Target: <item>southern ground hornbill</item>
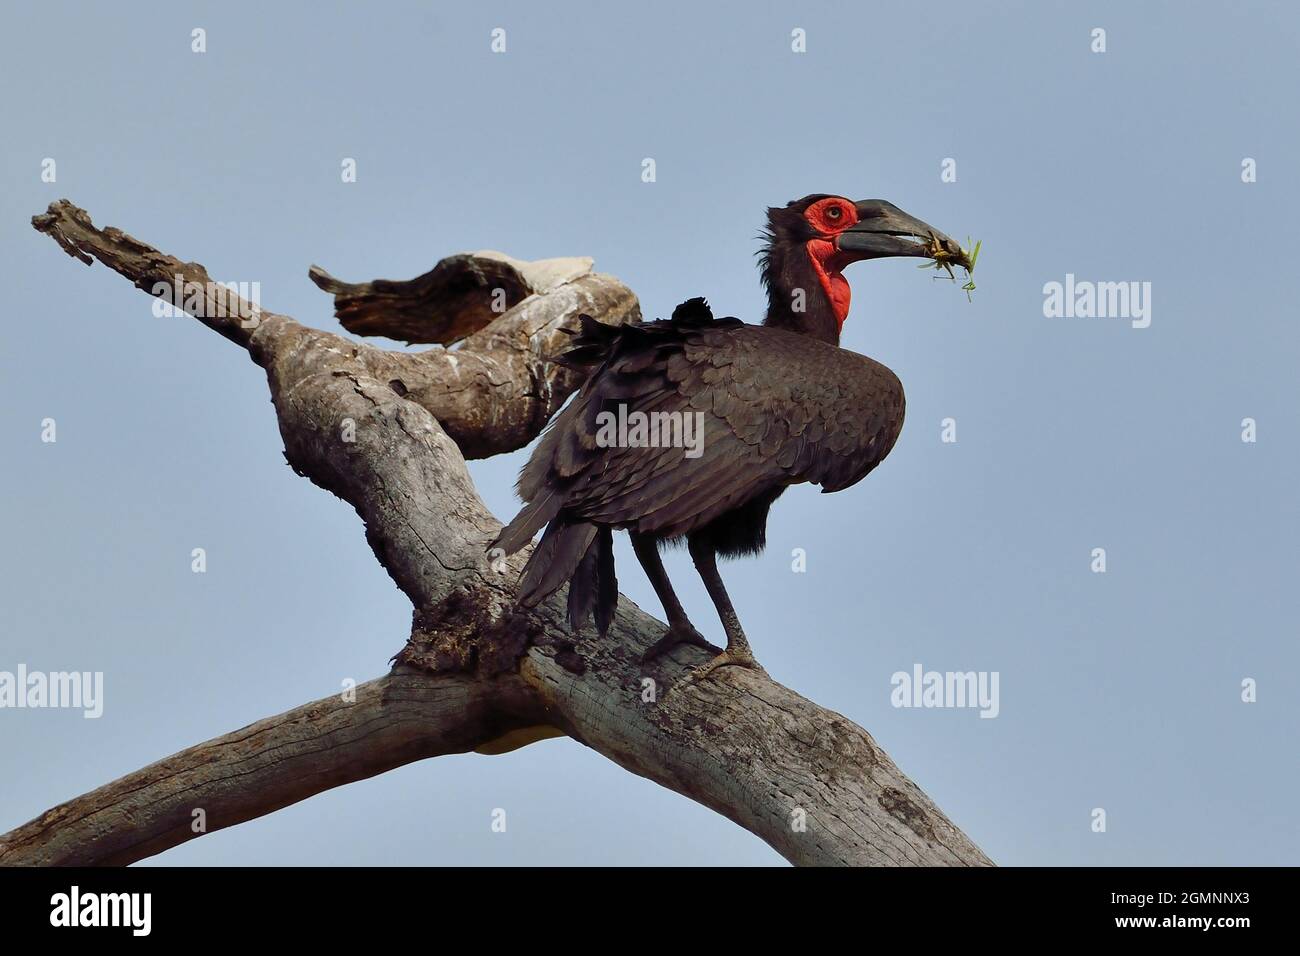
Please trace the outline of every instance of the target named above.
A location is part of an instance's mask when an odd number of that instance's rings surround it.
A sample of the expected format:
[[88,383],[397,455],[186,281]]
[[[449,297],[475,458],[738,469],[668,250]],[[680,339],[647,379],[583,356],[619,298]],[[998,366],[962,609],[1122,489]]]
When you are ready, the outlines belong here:
[[[726,650],[693,672],[698,678],[725,664],[758,667],[717,569],[716,558],[758,553],[764,548],[766,519],[772,502],[790,485],[811,481],[827,493],[850,487],[877,466],[893,448],[904,419],[904,394],[898,378],[884,365],[837,346],[851,297],[842,269],[858,260],[892,256],[936,257],[970,267],[959,244],[887,202],[817,194],[768,210],[767,244],[760,261],[770,305],[761,327],[732,318],[715,319],[703,298],[682,303],[669,320],[610,327],[587,318],[563,362],[591,373],[577,396],[552,424],[521,473],[517,488],[526,505],[492,544],[512,554],[546,528],[523,573],[518,601],[531,608],[569,582],[568,615],[575,630],[592,614],[602,637],[612,619],[617,599],[611,530],[624,529],[666,612],[670,629],[645,655],[648,660],[682,642],[711,647],[689,621],[667,577],[658,551],[662,543],[684,540],[726,630]],[[612,421],[638,421],[661,424],[661,428],[614,430]],[[658,439],[692,434],[693,443]]]

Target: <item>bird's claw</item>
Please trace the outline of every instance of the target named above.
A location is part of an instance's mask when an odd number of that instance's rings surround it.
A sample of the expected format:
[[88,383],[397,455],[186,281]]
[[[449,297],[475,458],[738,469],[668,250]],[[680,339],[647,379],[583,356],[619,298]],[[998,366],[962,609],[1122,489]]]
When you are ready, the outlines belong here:
[[648,662],[670,651],[678,645],[687,644],[709,650],[716,650],[715,646],[709,642],[689,623],[671,625],[661,638],[645,651],[641,658],[642,662]]
[[767,673],[748,649],[741,650],[733,648],[720,653],[706,663],[690,668],[678,683],[694,682],[704,679],[721,667],[730,666],[742,667],[767,677]]

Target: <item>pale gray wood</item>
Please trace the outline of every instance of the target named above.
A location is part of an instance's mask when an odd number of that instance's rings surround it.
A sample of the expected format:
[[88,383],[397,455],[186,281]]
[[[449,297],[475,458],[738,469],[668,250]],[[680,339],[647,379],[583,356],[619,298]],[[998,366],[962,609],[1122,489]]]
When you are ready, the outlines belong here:
[[[413,627],[393,674],[362,686],[355,704],[325,699],[195,747],[72,800],[0,838],[0,863],[129,863],[194,837],[189,815],[201,804],[210,830],[247,820],[327,789],[424,757],[470,750],[498,754],[563,732],[626,768],[714,809],[762,838],[793,863],[813,865],[990,865],[990,861],[899,769],[864,729],[758,673],[728,667],[709,680],[678,684],[686,666],[707,660],[708,652],[685,645],[650,665],[640,655],[665,627],[624,598],[606,640],[571,634],[563,622],[563,593],[526,616],[513,610],[513,589],[527,552],[493,561],[483,551],[500,526],[478,497],[465,465],[464,445],[486,454],[527,443],[577,384],[546,359],[560,349],[580,309],[604,321],[635,321],[636,299],[613,278],[575,270],[464,339],[459,349],[410,355],[388,352],[267,313],[256,329],[200,318],[240,345],[265,369],[288,459],[297,471],[357,509],[376,556],[413,604]],[[93,256],[146,289],[157,270],[177,266],[207,276],[201,266],[180,263],[115,230],[96,230],[85,213],[63,200],[33,222],[84,262]]]

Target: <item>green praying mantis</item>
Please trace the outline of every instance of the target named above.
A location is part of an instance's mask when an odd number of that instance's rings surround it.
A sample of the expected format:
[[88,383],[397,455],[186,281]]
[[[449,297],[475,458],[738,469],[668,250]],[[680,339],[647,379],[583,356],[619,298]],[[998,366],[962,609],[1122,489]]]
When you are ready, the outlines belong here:
[[[955,277],[950,260],[958,258],[945,249],[936,236],[931,234],[929,255],[933,261],[921,264],[918,268],[926,269],[931,268],[945,270],[951,280],[955,282]],[[963,265],[967,275],[967,282],[960,287],[967,295],[968,301],[973,301],[971,295],[976,288],[973,278],[973,274],[983,241],[976,241],[971,247],[971,239],[967,236],[967,247],[962,248],[961,253],[968,263]],[[935,275],[935,280],[942,277]]]

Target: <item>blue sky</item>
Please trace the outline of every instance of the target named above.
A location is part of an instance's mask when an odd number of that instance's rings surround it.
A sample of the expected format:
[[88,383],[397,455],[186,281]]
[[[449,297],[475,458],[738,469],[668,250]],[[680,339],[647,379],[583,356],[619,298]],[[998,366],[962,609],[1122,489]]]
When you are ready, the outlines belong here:
[[[59,196],[222,279],[259,282],[265,307],[332,329],[331,303],[305,276],[312,262],[347,280],[412,277],[451,252],[494,247],[521,258],[587,254],[636,290],[649,317],[704,294],[718,312],[759,321],[764,303],[753,258],[765,208],[815,191],[887,199],[954,236],[984,241],[973,300],[900,259],[852,266],[853,306],[842,344],[890,365],[908,391],[908,422],[890,459],[858,486],[830,497],[795,488],[773,509],[767,554],[722,569],[757,656],[776,678],[859,723],[1000,864],[1295,864],[1297,683],[1297,319],[1289,243],[1297,221],[1295,67],[1300,16],[1290,4],[557,4],[135,4],[40,4],[11,8],[1,35],[0,245],[9,302],[0,365],[5,466],[0,472],[0,669],[103,671],[105,714],[0,709],[0,830],[176,750],[379,674],[409,628],[409,607],[367,549],[357,515],[286,468],[263,377],[245,355],[192,320],[154,318],[149,298],[103,267],[83,268],[27,223]],[[729,821],[626,772],[570,740],[551,740],[502,757],[457,756],[412,765],[160,854],[161,864],[544,863],[778,864],[776,853]],[[1000,713],[891,707],[891,674],[923,668],[999,673]],[[1092,282],[1151,282],[1151,322],[1044,316],[1044,285],[1070,275]],[[483,498],[508,517],[524,451],[471,465]],[[684,554],[671,553],[668,568],[695,621],[721,641],[710,605]],[[649,608],[654,595],[621,541],[624,593]],[[190,573],[193,547],[208,551],[208,573]],[[357,159],[357,183],[339,181],[344,157]],[[492,809],[509,811],[507,833],[491,832]],[[40,441],[42,419],[57,420],[58,443]],[[193,28],[206,29],[207,53],[190,52]],[[488,48],[495,27],[506,29],[507,53]],[[793,29],[806,30],[807,53],[791,52]],[[1091,571],[1093,548],[1106,549],[1107,572]],[[1240,700],[1245,678],[1258,681],[1258,701]],[[57,161],[57,183],[41,181],[44,158]],[[1106,53],[1092,52],[1092,29],[1106,29]],[[955,419],[957,442],[940,441],[943,419]],[[1256,160],[1257,182],[1242,182],[1242,159]],[[1106,809],[1106,833],[1092,831],[1093,808]],[[1257,442],[1240,440],[1246,417],[1257,421]],[[806,573],[791,572],[793,549],[807,553]],[[956,160],[957,181],[940,181],[945,158]]]

